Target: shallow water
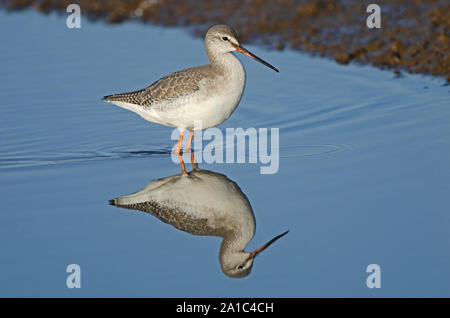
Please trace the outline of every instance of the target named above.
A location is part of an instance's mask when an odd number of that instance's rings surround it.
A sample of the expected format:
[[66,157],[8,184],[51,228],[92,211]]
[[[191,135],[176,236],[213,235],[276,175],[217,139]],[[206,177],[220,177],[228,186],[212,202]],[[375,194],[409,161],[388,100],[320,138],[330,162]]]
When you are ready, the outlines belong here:
[[[110,206],[107,200],[139,190],[153,180],[179,173],[179,167],[171,161],[169,153],[173,144],[170,128],[149,123],[132,113],[101,101],[103,95],[142,88],[167,73],[189,66],[207,63],[202,41],[191,37],[183,30],[130,23],[115,27],[83,22],[81,30],[66,29],[64,17],[40,15],[29,11],[11,14],[0,12],[1,63],[0,112],[0,191],[2,198],[0,221],[0,296],[106,296],[181,297],[349,296],[370,297],[408,296],[450,296],[449,214],[450,130],[449,88],[437,79],[408,75],[397,79],[392,73],[368,67],[338,65],[331,61],[307,56],[294,52],[269,52],[250,46],[250,50],[280,69],[278,74],[242,56],[248,75],[246,90],[238,109],[220,128],[235,127],[280,128],[280,169],[275,175],[260,175],[260,164],[204,164],[200,167],[224,174],[239,185],[250,201],[256,218],[256,234],[247,249],[252,250],[287,228],[291,232],[257,258],[251,274],[245,279],[231,279],[222,274],[218,260],[220,238],[193,236],[175,229],[151,216]],[[82,271],[82,289],[66,288],[66,265],[79,264]],[[368,289],[366,285],[366,266],[373,263],[380,265],[382,272],[381,289]]]

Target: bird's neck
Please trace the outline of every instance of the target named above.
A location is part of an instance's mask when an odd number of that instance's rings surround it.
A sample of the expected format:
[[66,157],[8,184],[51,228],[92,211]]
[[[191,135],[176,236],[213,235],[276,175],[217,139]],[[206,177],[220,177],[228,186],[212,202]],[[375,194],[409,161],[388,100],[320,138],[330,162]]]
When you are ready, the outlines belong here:
[[231,52],[223,54],[216,54],[207,51],[208,57],[210,61],[212,67],[222,74],[227,75],[234,75],[245,76],[244,69],[242,64]]
[[220,247],[220,253],[219,257],[222,258],[234,253],[244,251],[244,250],[248,243],[252,238],[255,232],[247,228],[247,230],[237,230],[229,231],[223,236],[223,240]]

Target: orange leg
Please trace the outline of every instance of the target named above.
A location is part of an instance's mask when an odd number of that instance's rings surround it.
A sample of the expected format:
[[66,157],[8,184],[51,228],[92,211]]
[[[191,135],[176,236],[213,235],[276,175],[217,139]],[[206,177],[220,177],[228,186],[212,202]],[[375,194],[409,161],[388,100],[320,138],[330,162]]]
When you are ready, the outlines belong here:
[[194,132],[192,131],[190,131],[190,133],[188,141],[185,147],[185,151],[183,151],[187,153],[189,150],[194,136]]
[[181,170],[183,174],[183,175],[187,176],[188,175],[186,171],[184,162],[181,155],[178,155],[178,157],[180,165]]
[[196,161],[195,162],[195,157],[193,152],[191,152],[191,161],[193,169],[198,169],[198,165]]
[[175,153],[178,157],[180,165],[181,170],[183,174],[183,175],[187,175],[187,173],[185,169],[185,165],[181,154],[181,147],[184,135],[184,131],[181,131],[179,137],[177,145],[175,151],[174,151]]
[[181,156],[181,147],[183,139],[184,133],[184,131],[181,131],[179,137],[177,145],[174,153],[179,156]]

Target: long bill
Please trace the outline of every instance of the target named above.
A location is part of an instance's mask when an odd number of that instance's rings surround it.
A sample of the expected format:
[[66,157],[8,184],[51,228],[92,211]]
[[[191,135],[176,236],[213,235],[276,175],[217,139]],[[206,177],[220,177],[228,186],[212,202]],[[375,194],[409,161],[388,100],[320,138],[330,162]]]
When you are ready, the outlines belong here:
[[254,258],[260,253],[272,244],[277,240],[284,236],[285,235],[289,232],[289,230],[275,237],[265,244],[260,247],[254,251],[250,252],[250,258]]
[[253,54],[243,47],[242,46],[233,44],[233,45],[238,53],[239,52],[255,60],[272,69],[277,72],[279,72],[279,70],[270,64]]

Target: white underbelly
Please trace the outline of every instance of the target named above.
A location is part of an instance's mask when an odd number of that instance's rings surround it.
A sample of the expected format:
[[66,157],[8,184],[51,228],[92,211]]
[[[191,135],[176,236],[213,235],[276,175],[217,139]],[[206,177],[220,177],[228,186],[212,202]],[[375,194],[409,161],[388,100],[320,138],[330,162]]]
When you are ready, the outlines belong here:
[[[227,94],[215,95],[184,107],[180,107],[180,109],[174,110],[181,121],[179,124],[183,128],[191,130],[200,128],[205,129],[217,126],[221,124],[230,117],[230,116],[237,107],[239,103],[242,94],[242,90],[240,93],[235,92]],[[201,121],[201,127],[197,124],[194,128],[194,121]]]
[[237,108],[243,92],[244,84],[236,87],[222,90],[219,94],[215,93],[208,95],[202,92],[200,92],[188,98],[183,98],[169,103],[152,106],[145,108],[141,106],[122,102],[111,102],[116,105],[136,113],[148,121],[178,128],[181,130],[191,130],[199,128],[198,122],[194,127],[195,121],[201,121],[201,129],[205,129],[217,126],[224,122],[233,112]]

